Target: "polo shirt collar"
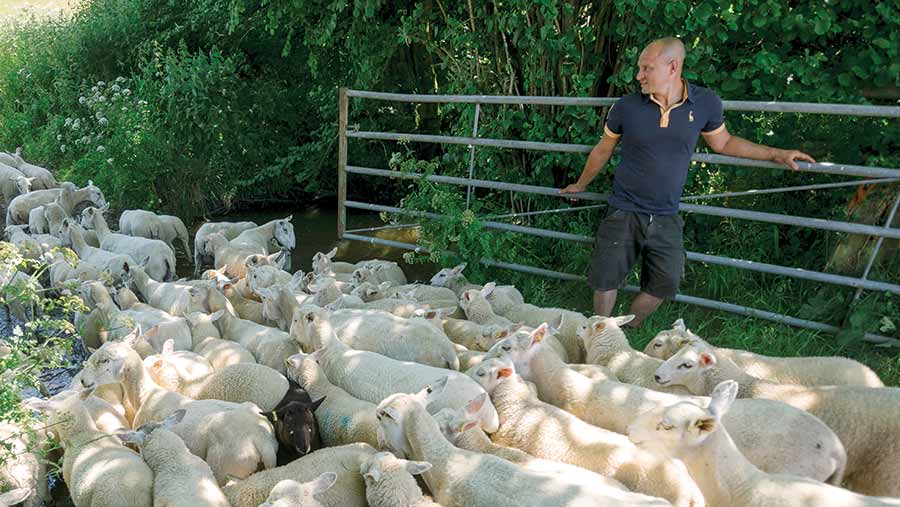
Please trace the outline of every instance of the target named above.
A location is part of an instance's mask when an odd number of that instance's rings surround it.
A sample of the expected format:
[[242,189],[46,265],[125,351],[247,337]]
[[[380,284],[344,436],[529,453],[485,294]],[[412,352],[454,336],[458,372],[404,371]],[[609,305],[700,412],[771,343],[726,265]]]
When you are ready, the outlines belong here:
[[[684,86],[683,91],[682,100],[688,102],[693,103],[694,85],[682,77],[682,82]],[[649,103],[651,98],[649,94],[642,94],[642,100],[644,104]]]

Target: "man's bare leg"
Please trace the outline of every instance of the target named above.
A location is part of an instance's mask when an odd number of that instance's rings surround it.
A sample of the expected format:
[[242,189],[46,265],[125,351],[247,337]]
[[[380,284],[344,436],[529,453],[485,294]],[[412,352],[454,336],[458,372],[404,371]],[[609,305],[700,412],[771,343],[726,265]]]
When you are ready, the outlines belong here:
[[616,301],[617,289],[605,291],[595,291],[593,295],[593,306],[595,315],[604,316],[610,316]]
[[[635,319],[627,325],[636,328],[640,327],[643,321],[657,309],[664,300],[644,292],[640,292],[632,302],[630,309],[630,313],[635,315]],[[595,294],[595,307],[596,305],[596,292]]]

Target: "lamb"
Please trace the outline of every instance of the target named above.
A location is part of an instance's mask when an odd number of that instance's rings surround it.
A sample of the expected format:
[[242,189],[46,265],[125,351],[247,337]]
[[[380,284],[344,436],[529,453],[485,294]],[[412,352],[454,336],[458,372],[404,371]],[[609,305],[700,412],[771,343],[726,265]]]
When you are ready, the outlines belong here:
[[401,361],[409,361],[431,366],[453,370],[458,370],[459,362],[453,345],[445,335],[430,324],[419,319],[405,319],[385,312],[370,310],[339,310],[330,315],[328,311],[311,305],[295,311],[292,321],[290,334],[305,350],[315,350],[321,346],[313,336],[304,335],[305,324],[304,320],[310,313],[317,312],[321,319],[326,319],[333,323],[335,331],[340,340],[353,349],[371,351]]
[[247,269],[247,284],[252,292],[256,292],[258,289],[271,287],[275,285],[285,285],[291,282],[293,278],[292,274],[272,266],[264,265],[262,266],[254,266]]
[[356,287],[352,293],[360,296],[364,301],[369,302],[387,298],[396,298],[412,300],[432,308],[458,308],[459,298],[450,290],[445,288],[419,284],[409,284],[397,286],[388,286],[389,282],[383,282],[376,286],[368,282],[364,282]]
[[703,497],[696,485],[684,469],[674,462],[637,449],[625,436],[593,426],[558,408],[540,401],[519,376],[515,375],[512,365],[507,359],[495,359],[487,360],[467,373],[488,391],[501,419],[500,429],[491,436],[493,442],[520,449],[535,456],[569,463],[618,480],[631,490],[652,496],[664,498],[677,507],[703,505]]
[[30,191],[32,181],[28,178],[19,170],[4,163],[0,162],[0,192],[3,196],[4,202],[8,205],[16,196],[26,194]]
[[646,388],[677,394],[691,394],[688,390],[680,386],[661,386],[653,380],[657,368],[662,364],[661,360],[653,358],[631,348],[626,336],[621,327],[634,319],[634,314],[613,318],[597,316],[592,317],[578,329],[577,333],[587,351],[586,358],[587,363],[608,366],[620,381]]
[[20,146],[13,155],[16,164],[12,166],[20,171],[27,177],[33,180],[31,184],[35,190],[52,189],[59,187],[59,184],[51,172],[45,168],[34,165],[27,162],[21,157],[22,150]]
[[188,238],[188,231],[182,220],[176,216],[166,215],[160,215],[144,210],[124,210],[119,218],[119,229],[122,234],[164,241],[174,252],[175,248],[174,243],[176,239],[180,241],[187,256],[191,258],[191,253]]
[[78,256],[81,262],[90,264],[98,270],[109,272],[113,278],[122,279],[132,267],[139,270],[138,265],[129,255],[116,254],[90,246],[85,242],[83,229],[75,222],[68,218],[63,220],[60,229],[60,240],[64,246],[71,246]]
[[276,409],[266,414],[267,418],[273,423],[279,441],[290,456],[286,459],[290,461],[321,448],[322,442],[319,431],[315,412],[325,400],[321,398],[313,401],[307,392],[294,382],[291,386],[295,391],[293,401],[280,403]]
[[585,353],[582,342],[578,335],[578,329],[587,323],[587,317],[577,312],[559,308],[545,308],[525,303],[518,303],[505,293],[496,291],[492,283],[488,283],[482,290],[482,295],[487,299],[495,313],[512,321],[535,327],[544,322],[552,322],[558,330],[555,336],[567,351],[563,361],[575,363],[585,363]]
[[183,421],[172,427],[172,431],[182,438],[190,451],[210,465],[219,484],[223,484],[228,475],[243,479],[261,468],[275,467],[276,443],[271,425],[259,413],[259,408],[251,403],[236,404],[215,400],[193,400],[162,388],[153,381],[138,355],[130,347],[133,335],[119,342],[107,342],[88,359],[82,372],[81,383],[87,387],[105,384],[120,384],[125,393],[125,404],[135,411],[133,426],[138,427],[148,422],[162,419],[180,409],[186,409]]
[[211,286],[205,287],[196,287],[186,284],[167,282],[159,282],[152,278],[139,266],[135,265],[126,269],[126,283],[134,288],[142,295],[149,305],[175,316],[181,316],[188,313],[200,311],[208,312],[210,295],[217,292]]
[[38,453],[33,451],[39,447],[38,435],[33,436],[23,427],[8,422],[0,422],[0,441],[6,446],[4,450],[4,463],[0,464],[0,488],[20,489],[29,495],[17,501],[10,500],[11,505],[28,499],[24,507],[40,507],[49,497],[47,487],[47,469],[46,462]]
[[405,275],[397,263],[390,262],[372,265],[368,267],[359,268],[354,271],[352,275],[352,280],[357,284],[367,282],[377,285],[383,282],[388,282],[393,286],[402,286],[408,283]]
[[481,396],[471,401],[463,411],[446,408],[441,410],[433,416],[438,423],[444,437],[456,447],[475,452],[494,455],[533,471],[557,474],[570,480],[592,487],[599,485],[621,490],[628,491],[626,487],[618,481],[570,464],[534,457],[521,450],[496,444],[482,431],[477,428],[477,412],[486,397]]
[[264,247],[268,253],[275,253],[269,249],[269,245],[274,243],[278,250],[285,251],[293,250],[296,246],[296,240],[293,227],[291,223],[292,214],[282,219],[273,220],[255,228],[244,230],[231,241],[232,245],[237,247],[254,245]]
[[39,260],[52,248],[56,248],[60,246],[60,241],[51,236],[45,235],[41,238],[35,237],[24,232],[25,226],[20,226],[12,225],[5,228],[6,235],[9,242],[15,245],[19,250],[24,258],[34,260]]
[[94,229],[101,243],[100,248],[104,250],[130,256],[135,259],[151,278],[165,282],[174,280],[176,267],[174,251],[164,242],[160,240],[129,236],[111,232],[102,214],[107,208],[100,209],[89,207],[82,212],[82,227]]
[[325,472],[312,481],[302,483],[289,479],[282,480],[272,489],[265,503],[259,505],[261,507],[324,507],[322,503],[312,497],[323,493],[333,486],[337,479],[337,474],[333,472]]
[[363,477],[366,484],[366,499],[370,507],[390,507],[402,505],[412,507],[441,507],[424,495],[413,476],[421,474],[432,468],[431,464],[426,462],[410,461],[397,458],[389,452],[380,452],[370,457],[368,461],[360,466],[360,473]]
[[116,435],[124,442],[135,444],[139,447],[144,460],[154,473],[154,485],[153,490],[154,504],[186,507],[200,505],[215,507],[228,507],[227,501],[217,484],[209,465],[199,458],[190,453],[181,438],[169,430],[184,417],[185,411],[180,409],[160,422],[150,422],[133,431],[120,432]]
[[311,303],[312,299],[311,295],[303,293],[296,293],[291,289],[292,285],[290,284],[285,286],[271,287],[267,289],[260,289],[258,293],[262,299],[262,314],[264,319],[269,322],[275,323],[277,327],[283,331],[289,331],[295,310],[306,304]]
[[350,274],[360,267],[364,267],[359,263],[355,264],[351,263],[332,261],[337,254],[338,248],[336,247],[327,253],[317,252],[312,259],[312,270],[317,274],[328,274],[343,273]]
[[711,506],[744,507],[766,505],[790,507],[818,507],[877,506],[900,505],[900,499],[867,497],[802,477],[785,474],[769,474],[760,470],[744,457],[721,422],[722,416],[728,412],[739,392],[737,382],[727,381],[717,385],[707,408],[686,400],[666,407],[659,407],[643,414],[630,425],[628,430],[629,438],[639,446],[652,449],[683,461]]
[[29,232],[35,234],[45,234],[49,232],[49,225],[44,214],[46,207],[47,206],[43,205],[35,208],[29,212],[28,227]]
[[438,424],[426,410],[425,401],[419,395],[395,394],[379,404],[376,410],[376,417],[379,422],[379,434],[386,448],[398,456],[431,463],[433,468],[423,474],[424,481],[438,502],[445,507],[487,505],[500,507],[561,506],[667,505],[665,501],[601,486],[589,487],[556,474],[527,470],[496,456],[477,453],[456,448],[444,438]]
[[27,224],[31,209],[54,202],[60,205],[65,212],[67,216],[72,216],[75,208],[81,202],[89,201],[98,207],[106,206],[106,201],[101,191],[89,181],[86,187],[79,189],[73,184],[69,182],[63,182],[59,189],[39,190],[34,191],[16,197],[8,204],[6,218],[6,225],[16,225]]
[[[738,445],[751,462],[770,473],[792,473],[839,484],[847,461],[846,451],[840,440],[820,419],[805,412],[786,405],[765,400],[740,400],[724,422],[735,436]],[[594,381],[576,373],[559,360],[558,356],[540,345],[541,332],[529,337],[508,337],[496,345],[510,345],[504,356],[512,359],[517,370],[523,378],[536,384],[539,399],[565,410],[591,424],[623,434],[632,420],[645,411],[689,399],[701,404],[708,404],[709,398],[679,396],[647,389],[610,380]],[[777,426],[770,423],[776,420],[780,422]]]
[[486,351],[490,349],[493,344],[509,335],[509,333],[516,327],[506,327],[496,324],[483,325],[468,320],[449,318],[444,318],[442,324],[442,329],[450,340],[471,350],[478,351]]
[[[855,385],[871,387],[884,387],[883,382],[870,368],[856,361],[841,357],[772,357],[741,350],[722,348],[715,348],[715,355],[728,358],[749,375],[783,384],[794,384],[810,386],[825,385]],[[702,339],[688,329],[681,318],[672,324],[673,329],[660,332],[645,348],[644,354],[664,360],[669,358],[685,345],[692,341]]]
[[[32,209],[29,215],[29,230],[34,233],[50,234],[59,238],[61,224],[64,219],[68,218],[68,215],[62,207],[55,202],[52,202]],[[92,230],[90,235],[84,239],[92,246],[99,247],[99,241],[96,241],[96,235]]]
[[[40,293],[42,289],[41,285],[35,276],[26,274],[14,265],[8,264],[0,265],[0,287],[3,287],[26,293]],[[26,306],[23,302],[10,297],[6,302],[12,315],[17,319],[21,321],[27,320],[29,316],[34,314],[35,308]]]
[[242,278],[246,276],[246,267],[245,260],[252,255],[266,255],[266,247],[258,245],[233,245],[222,233],[211,233],[205,237],[202,247],[207,251],[213,252],[214,258],[214,266],[218,269],[223,269],[228,276],[234,278]]
[[512,327],[514,322],[495,313],[490,303],[486,300],[486,295],[495,287],[489,283],[484,289],[471,289],[464,292],[460,298],[460,306],[465,313],[468,320],[483,325],[496,325],[506,327]]
[[92,389],[78,391],[63,391],[48,400],[33,398],[23,402],[28,407],[48,414],[48,424],[66,449],[63,458],[63,477],[75,506],[142,506],[151,507],[153,503],[153,473],[137,453],[123,446],[118,438],[98,431],[86,408],[82,404],[82,400],[88,397]]
[[242,232],[259,226],[253,222],[239,222],[235,223],[223,222],[207,222],[200,226],[195,234],[194,245],[194,276],[198,275],[202,266],[212,263],[214,252],[206,248],[206,237],[210,234],[218,232],[222,234],[228,240],[233,239]]
[[[7,507],[19,504],[29,498],[33,491],[25,488],[17,488],[0,494],[0,507]],[[35,504],[39,506],[43,504]]]
[[263,303],[244,297],[239,289],[239,284],[236,285],[229,282],[218,284],[221,292],[231,303],[236,313],[236,315],[243,319],[248,320],[261,325],[269,325],[270,321],[265,317]]
[[284,359],[300,351],[299,346],[289,334],[273,328],[238,318],[234,309],[230,302],[220,293],[214,290],[210,302],[210,309],[214,312],[221,310],[226,310],[216,322],[223,339],[228,339],[239,343],[251,353],[258,363],[274,369],[281,374],[285,374]]
[[324,276],[318,276],[312,283],[308,283],[306,289],[313,294],[312,304],[323,307],[332,303],[341,298],[344,294],[336,280],[332,278]]
[[[415,363],[398,361],[376,353],[351,349],[338,339],[325,313],[312,311],[305,316],[305,335],[311,338],[311,343],[321,343],[323,347],[315,351],[315,355],[330,381],[356,398],[375,403],[396,392],[417,392],[425,385],[448,375],[451,386],[445,390],[445,396],[434,407],[435,411],[447,407],[460,408],[477,395],[484,392],[475,382],[461,373]],[[482,409],[480,421],[481,427],[488,433],[495,431],[499,424],[496,411],[489,402]]]
[[50,287],[62,289],[71,281],[76,281],[80,283],[84,283],[93,280],[99,280],[102,276],[101,271],[91,264],[80,262],[76,255],[70,250],[66,249],[66,251],[60,250],[54,250],[45,255],[44,259],[49,265],[49,273]]
[[259,472],[247,479],[225,487],[223,490],[232,507],[257,507],[262,503],[277,484],[287,478],[301,482],[310,481],[325,472],[336,472],[337,476],[333,486],[321,494],[321,502],[325,505],[348,507],[367,507],[363,479],[358,472],[360,465],[376,452],[369,444],[356,443],[338,447],[324,448],[278,468]]
[[193,312],[185,315],[191,327],[193,343],[192,350],[206,359],[215,370],[220,370],[230,365],[243,363],[256,364],[256,360],[248,350],[238,343],[220,338],[220,334],[214,323],[225,313],[221,310],[212,314],[207,314],[200,312]]
[[[481,290],[484,286],[475,284],[471,284],[462,273],[462,272],[468,264],[464,263],[452,268],[445,268],[441,270],[431,278],[430,284],[434,286],[450,288],[460,299],[465,291],[473,289],[477,290]],[[518,304],[524,304],[524,299],[521,293],[513,286],[497,286],[494,290],[499,293],[505,294],[508,299]]]
[[278,372],[268,367],[253,363],[240,363],[227,366],[220,370],[210,370],[204,375],[189,375],[168,357],[173,353],[167,345],[161,354],[149,357],[146,361],[151,361],[148,370],[153,380],[162,387],[176,392],[195,400],[219,400],[237,403],[251,402],[257,405],[264,412],[270,412],[279,404],[288,390],[288,380]]
[[[745,373],[726,357],[717,357],[714,350],[700,341],[686,346],[660,366],[657,372],[657,381],[664,385],[670,384],[685,385],[693,394],[708,395],[723,380],[735,380],[739,383],[738,397],[743,398],[758,398],[778,401],[808,412],[822,420],[840,438],[847,450],[847,461],[843,485],[849,489],[864,494],[880,496],[900,496],[900,485],[896,480],[900,466],[900,388],[875,388],[856,386],[819,386],[813,387],[778,384],[756,378]],[[874,410],[875,414],[865,415]]]
[[343,294],[337,300],[324,306],[329,311],[333,311],[345,309],[364,310],[376,310],[389,313],[398,317],[409,318],[415,317],[421,312],[426,311],[427,307],[419,304],[414,301],[394,298],[387,298],[374,301],[368,303],[356,296],[352,295]]
[[286,360],[288,377],[306,390],[312,398],[323,400],[315,412],[320,437],[325,448],[357,442],[363,442],[377,448],[377,423],[375,419],[375,404],[355,398],[339,387],[332,384],[314,358],[309,354],[297,353]]

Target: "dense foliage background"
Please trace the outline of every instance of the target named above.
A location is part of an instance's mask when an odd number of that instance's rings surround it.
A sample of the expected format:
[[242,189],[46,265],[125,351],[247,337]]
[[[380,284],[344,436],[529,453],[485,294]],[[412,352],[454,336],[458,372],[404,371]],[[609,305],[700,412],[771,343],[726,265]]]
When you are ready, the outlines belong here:
[[[685,77],[716,90],[726,99],[895,104],[900,94],[900,8],[896,2],[790,2],[782,0],[567,0],[421,0],[84,0],[71,16],[53,21],[16,20],[0,34],[0,148],[23,146],[27,157],[56,169],[75,181],[95,180],[113,203],[175,212],[188,220],[209,212],[285,201],[298,202],[333,194],[336,180],[337,87],[405,92],[591,96],[617,96],[632,91],[638,52],[651,39],[672,34],[683,38],[688,48]],[[568,204],[560,199],[479,191],[474,213],[465,213],[464,191],[438,186],[378,182],[350,176],[350,195],[364,188],[380,202],[441,211],[452,216],[441,223],[423,223],[421,243],[435,249],[452,248],[470,260],[483,256],[581,274],[591,248],[536,238],[482,233],[480,218],[497,214],[545,209]],[[868,292],[853,306],[851,290],[691,263],[684,288],[687,293],[828,321],[847,328],[839,343],[855,341],[864,330],[896,335],[900,319],[900,298]],[[761,223],[688,215],[686,235],[688,250],[853,275],[861,273],[874,240]],[[821,161],[900,168],[900,124],[895,120],[827,116],[727,113],[730,131],[758,142],[806,150]],[[480,136],[591,144],[598,140],[605,111],[577,107],[485,106],[480,119]],[[870,223],[883,223],[899,186],[873,187],[700,201],[709,204]],[[474,112],[472,106],[400,104],[352,100],[350,123],[362,129],[469,135]],[[561,187],[575,178],[585,162],[582,155],[479,149],[476,153],[476,177]],[[425,170],[454,175],[468,173],[469,148],[350,141],[350,160],[357,165]],[[833,176],[698,164],[691,169],[686,195],[694,195],[841,180]],[[504,272],[496,277],[521,286],[533,301],[586,307],[586,288]],[[590,235],[596,226],[597,210],[519,218],[515,223]],[[887,241],[870,278],[896,281],[900,276],[896,241]],[[608,171],[592,186],[596,192],[609,188]]]

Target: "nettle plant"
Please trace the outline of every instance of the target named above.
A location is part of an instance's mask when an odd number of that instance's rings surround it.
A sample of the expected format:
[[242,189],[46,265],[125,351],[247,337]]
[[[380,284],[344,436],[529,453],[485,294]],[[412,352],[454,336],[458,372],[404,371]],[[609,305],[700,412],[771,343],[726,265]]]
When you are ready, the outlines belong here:
[[[79,297],[71,295],[46,297],[47,293],[37,282],[49,267],[43,262],[25,259],[14,245],[0,242],[0,307],[5,309],[0,327],[0,422],[13,422],[24,431],[31,434],[30,442],[36,442],[35,433],[45,429],[30,411],[21,409],[20,400],[24,392],[36,390],[45,396],[49,395],[40,374],[48,369],[68,366],[67,353],[71,352],[76,335],[76,329],[72,322],[75,312],[86,310]],[[0,440],[0,466],[14,456],[10,442],[15,436]],[[13,317],[10,308],[19,304],[25,308],[26,319],[22,321]]]

